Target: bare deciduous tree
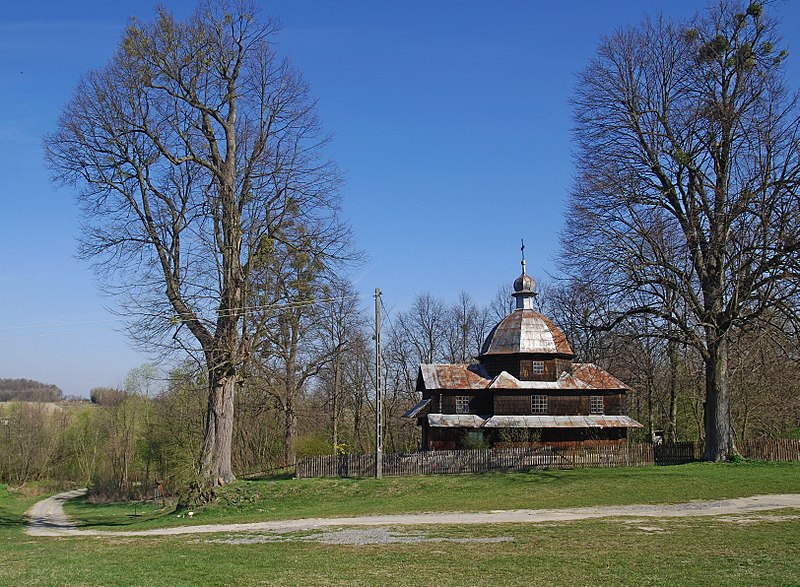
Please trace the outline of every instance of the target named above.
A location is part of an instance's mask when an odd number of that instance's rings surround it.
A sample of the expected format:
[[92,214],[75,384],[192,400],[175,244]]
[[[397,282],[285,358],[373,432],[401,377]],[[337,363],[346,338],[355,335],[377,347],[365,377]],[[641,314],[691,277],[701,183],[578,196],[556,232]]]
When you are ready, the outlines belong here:
[[446,361],[452,363],[467,363],[479,353],[482,342],[491,327],[488,316],[488,311],[479,309],[467,292],[460,292],[456,301],[450,304],[446,311],[445,329],[446,333]]
[[[60,119],[57,131],[45,138],[46,156],[56,180],[78,187],[85,227],[80,253],[95,262],[98,275],[108,290],[123,294],[132,334],[151,348],[158,341],[170,348],[181,347],[193,353],[208,372],[208,406],[199,476],[202,486],[232,480],[231,447],[235,387],[252,348],[242,332],[247,321],[253,261],[268,241],[290,241],[302,234],[296,226],[325,235],[325,257],[335,257],[346,248],[347,230],[337,219],[337,171],[320,153],[325,141],[306,84],[288,61],[277,58],[273,43],[275,22],[259,20],[251,4],[206,2],[187,22],[177,22],[162,8],[154,24],[131,23],[115,56],[105,68],[85,75]],[[283,243],[301,249],[315,237],[305,232],[301,242]]]
[[727,358],[731,333],[743,325],[795,310],[800,264],[800,137],[797,100],[784,89],[781,66],[786,53],[778,51],[774,26],[758,1],[746,6],[732,0],[712,6],[707,13],[684,25],[658,19],[602,39],[597,55],[581,75],[575,99],[578,178],[571,198],[563,243],[563,259],[571,271],[591,281],[610,296],[619,315],[648,314],[674,325],[671,334],[697,349],[705,363],[705,460],[722,460],[736,454],[731,416]]
[[544,311],[563,331],[576,357],[583,362],[597,363],[606,366],[612,344],[612,337],[597,326],[606,322],[609,314],[608,300],[604,293],[592,288],[592,284],[584,280],[572,279],[566,282],[548,287]]
[[413,349],[414,358],[417,362],[432,363],[442,360],[446,353],[446,305],[440,300],[427,292],[417,296],[411,306],[406,312],[398,314],[395,320],[395,324],[398,335],[410,344]]
[[346,380],[353,384],[352,372],[348,378],[348,371],[358,371],[359,358],[358,354],[367,347],[363,343],[367,326],[360,308],[359,297],[352,284],[346,281],[337,280],[333,284],[330,301],[324,304],[320,315],[322,343],[328,358],[320,373],[319,386],[330,412],[332,449],[335,453],[343,449],[340,439],[340,425],[347,406],[347,400],[354,391],[362,393],[368,388],[363,382],[356,383],[357,389],[347,389]]

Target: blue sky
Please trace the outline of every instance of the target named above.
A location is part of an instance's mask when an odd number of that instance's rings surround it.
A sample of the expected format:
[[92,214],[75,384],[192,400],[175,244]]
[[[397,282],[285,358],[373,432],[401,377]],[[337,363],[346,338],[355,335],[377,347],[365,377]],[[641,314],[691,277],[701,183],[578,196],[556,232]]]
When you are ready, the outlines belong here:
[[[344,213],[353,226],[356,243],[370,259],[352,275],[367,304],[374,287],[381,287],[387,307],[400,310],[424,290],[451,301],[463,289],[481,304],[489,301],[499,286],[519,275],[519,238],[525,238],[529,272],[542,276],[553,271],[565,199],[572,177],[570,99],[577,74],[593,55],[600,36],[625,25],[638,23],[645,14],[687,17],[704,8],[706,2],[681,0],[509,1],[327,0],[259,2],[263,12],[281,19],[280,47],[304,74],[316,97],[325,129],[335,136],[330,152],[349,178],[343,189]],[[42,161],[41,136],[52,130],[80,75],[108,62],[131,15],[149,21],[153,13],[150,2],[84,0],[77,3],[63,0],[5,5],[0,28],[0,192],[2,217],[0,237],[0,377],[26,377],[60,385],[66,394],[87,395],[91,387],[121,384],[127,371],[149,359],[129,347],[118,318],[106,310],[115,301],[100,294],[87,264],[74,258],[80,219],[71,192],[52,185]],[[800,88],[800,8],[790,0],[772,6],[790,53],[787,72],[790,87]],[[190,14],[195,2],[164,1],[179,18]]]

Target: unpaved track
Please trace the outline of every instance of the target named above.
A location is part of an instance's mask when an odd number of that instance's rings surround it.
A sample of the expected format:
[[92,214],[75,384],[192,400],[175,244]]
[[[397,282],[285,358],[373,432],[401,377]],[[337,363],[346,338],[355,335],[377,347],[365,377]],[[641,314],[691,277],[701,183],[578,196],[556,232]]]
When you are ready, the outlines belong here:
[[694,501],[678,504],[607,506],[576,508],[532,510],[506,510],[472,513],[461,512],[378,515],[338,518],[316,518],[233,524],[193,525],[137,531],[114,531],[80,530],[71,525],[63,510],[63,503],[67,500],[84,494],[86,490],[76,490],[51,497],[36,504],[28,513],[30,523],[26,531],[32,536],[103,536],[112,537],[145,536],[164,536],[226,532],[285,532],[309,530],[327,527],[360,526],[450,525],[560,522],[598,518],[664,518],[742,514],[788,508],[800,508],[800,494],[760,495],[749,497],[709,501]]
[[34,536],[58,536],[78,532],[64,512],[63,505],[67,500],[86,495],[87,489],[83,488],[55,495],[38,502],[27,512],[28,519],[27,534]]

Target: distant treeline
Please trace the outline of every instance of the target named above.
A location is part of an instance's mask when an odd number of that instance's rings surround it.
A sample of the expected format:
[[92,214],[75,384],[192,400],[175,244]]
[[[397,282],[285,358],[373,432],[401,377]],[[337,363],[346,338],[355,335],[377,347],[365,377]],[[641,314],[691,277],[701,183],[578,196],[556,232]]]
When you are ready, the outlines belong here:
[[55,385],[49,384],[27,379],[4,379],[0,378],[0,401],[8,401],[15,400],[20,401],[53,402],[63,399],[63,395],[62,390]]

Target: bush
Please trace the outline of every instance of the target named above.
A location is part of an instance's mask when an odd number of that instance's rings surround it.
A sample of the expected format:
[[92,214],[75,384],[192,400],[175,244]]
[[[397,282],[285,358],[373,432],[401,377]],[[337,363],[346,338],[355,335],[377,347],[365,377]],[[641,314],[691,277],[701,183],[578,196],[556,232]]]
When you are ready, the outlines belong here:
[[328,455],[333,454],[333,448],[328,438],[317,434],[312,434],[299,437],[296,443],[296,454],[298,458],[306,456],[323,455]]

